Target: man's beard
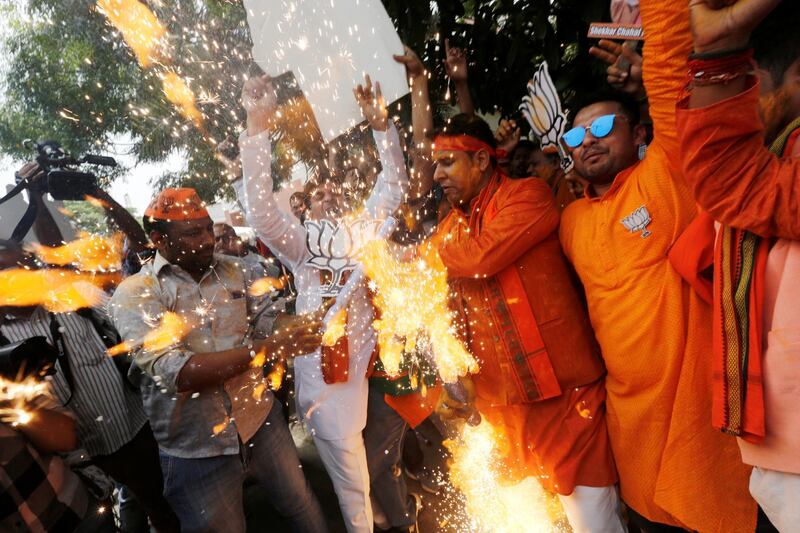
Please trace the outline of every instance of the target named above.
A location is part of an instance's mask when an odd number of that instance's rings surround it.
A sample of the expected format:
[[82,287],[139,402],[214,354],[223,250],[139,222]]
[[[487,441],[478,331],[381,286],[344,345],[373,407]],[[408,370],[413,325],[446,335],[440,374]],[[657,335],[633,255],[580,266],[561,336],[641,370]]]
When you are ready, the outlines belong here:
[[761,96],[759,101],[760,113],[765,126],[765,141],[768,145],[771,144],[794,117],[788,116],[789,109],[789,105],[792,95],[791,91],[784,87],[780,88],[767,95]]

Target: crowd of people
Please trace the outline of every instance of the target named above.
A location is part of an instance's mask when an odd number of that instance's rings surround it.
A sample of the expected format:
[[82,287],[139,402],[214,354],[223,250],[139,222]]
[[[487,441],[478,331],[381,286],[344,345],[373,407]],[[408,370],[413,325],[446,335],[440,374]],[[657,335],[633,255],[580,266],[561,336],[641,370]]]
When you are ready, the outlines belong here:
[[[50,312],[44,306],[5,307],[0,318],[0,352],[27,340],[42,337],[53,350],[51,363],[35,370],[49,391],[28,401],[29,421],[0,424],[0,528],[4,531],[113,531],[112,492],[116,487],[122,531],[195,532],[245,530],[244,482],[256,482],[293,532],[326,532],[331,526],[303,470],[288,423],[290,410],[308,431],[335,491],[347,531],[417,531],[425,499],[408,489],[407,474],[435,494],[447,473],[404,466],[403,446],[412,429],[444,458],[443,438],[451,424],[478,412],[502,438],[503,474],[509,484],[533,477],[558,499],[573,532],[800,532],[800,327],[795,310],[800,256],[800,41],[793,32],[800,9],[790,0],[696,0],[686,3],[641,0],[639,8],[646,41],[642,49],[601,40],[590,52],[607,65],[609,86],[576,97],[563,139],[575,165],[566,173],[557,155],[522,137],[523,125],[504,118],[494,130],[476,114],[469,88],[467,53],[447,44],[445,68],[455,85],[459,112],[436,125],[428,90],[429,71],[411,49],[393,59],[406,67],[411,92],[412,126],[407,133],[389,117],[379,84],[368,77],[353,91],[375,145],[352,160],[333,153],[283,211],[273,183],[271,131],[280,107],[269,76],[252,76],[240,92],[247,121],[232,157],[219,155],[257,243],[248,246],[228,223],[214,222],[194,189],[180,188],[158,192],[139,224],[103,191],[96,191],[109,218],[126,237],[123,281],[106,292],[92,286],[98,305],[71,312]],[[360,279],[355,250],[377,237],[392,241],[403,261],[435,259],[446,268],[452,313],[461,339],[480,365],[477,372],[461,380],[467,398],[447,393],[432,367],[388,372],[380,358],[374,288]],[[14,241],[0,245],[0,269],[53,269]],[[46,209],[39,208],[34,229],[41,244],[57,247],[63,240]],[[168,342],[148,342],[152,332],[174,318],[186,326]],[[342,317],[343,333],[331,343],[322,339],[334,309]],[[34,184],[44,174],[34,162],[20,169],[19,177]],[[343,253],[334,235],[345,230],[352,245]],[[111,359],[107,351],[122,344],[128,351]],[[288,373],[292,385],[273,380]]]

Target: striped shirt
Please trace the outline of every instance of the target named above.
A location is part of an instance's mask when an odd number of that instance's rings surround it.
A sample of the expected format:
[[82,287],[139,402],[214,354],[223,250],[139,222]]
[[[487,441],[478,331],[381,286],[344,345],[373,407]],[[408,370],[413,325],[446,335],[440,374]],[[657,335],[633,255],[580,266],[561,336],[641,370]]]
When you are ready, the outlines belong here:
[[[63,313],[53,315],[59,324],[74,382],[74,390],[70,389],[61,366],[60,361],[56,362],[56,374],[48,378],[54,396],[64,405],[75,414],[80,445],[92,456],[111,454],[130,441],[146,423],[146,418],[139,394],[126,384],[113,361],[106,353],[106,348],[91,321],[74,313]],[[49,312],[40,307],[28,318],[6,317],[0,326],[0,332],[12,343],[36,336],[44,336],[55,346],[51,333]]]

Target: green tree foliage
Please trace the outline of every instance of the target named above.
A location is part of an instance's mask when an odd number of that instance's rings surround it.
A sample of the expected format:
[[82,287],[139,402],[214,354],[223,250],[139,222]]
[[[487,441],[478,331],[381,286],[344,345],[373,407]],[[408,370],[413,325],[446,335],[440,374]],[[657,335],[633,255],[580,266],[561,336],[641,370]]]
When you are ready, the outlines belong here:
[[[229,193],[214,153],[214,143],[236,137],[244,118],[237,99],[241,85],[252,68],[250,37],[241,0],[145,0],[168,30],[171,63],[168,67],[185,79],[198,97],[198,106],[205,116],[203,132],[184,119],[165,98],[158,75],[166,66],[142,70],[120,36],[96,9],[94,0],[28,0],[6,30],[7,53],[3,84],[6,96],[0,109],[0,150],[19,158],[29,157],[20,142],[26,138],[56,138],[72,153],[124,150],[111,144],[123,135],[135,141],[127,149],[141,162],[163,161],[172,151],[180,150],[188,155],[188,171],[176,174],[165,174],[156,181],[159,187],[181,184],[198,187],[203,198],[209,201]],[[557,86],[569,97],[577,90],[602,84],[603,71],[588,55],[589,42],[585,36],[589,21],[606,19],[609,0],[383,0],[404,41],[414,48],[434,72],[433,102],[448,105],[443,67],[445,37],[470,52],[470,83],[479,111],[515,115],[527,81],[541,60],[548,59]],[[318,158],[319,148],[305,146],[296,138],[286,146],[277,146],[273,169],[280,182],[296,159]]]

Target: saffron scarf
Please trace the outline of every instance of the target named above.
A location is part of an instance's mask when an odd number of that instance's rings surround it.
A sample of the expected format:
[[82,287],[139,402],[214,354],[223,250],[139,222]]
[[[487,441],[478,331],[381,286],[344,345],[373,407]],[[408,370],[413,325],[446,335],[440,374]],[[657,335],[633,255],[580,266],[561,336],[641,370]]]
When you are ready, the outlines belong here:
[[[761,237],[745,230],[724,226],[720,230],[715,249],[714,310],[713,336],[714,358],[713,374],[714,384],[714,407],[712,421],[716,428],[754,443],[760,442],[765,437],[764,408],[764,396],[762,374],[764,280],[768,254],[774,240]],[[800,118],[788,126],[771,146],[770,151],[779,157],[783,155],[800,127]]]

